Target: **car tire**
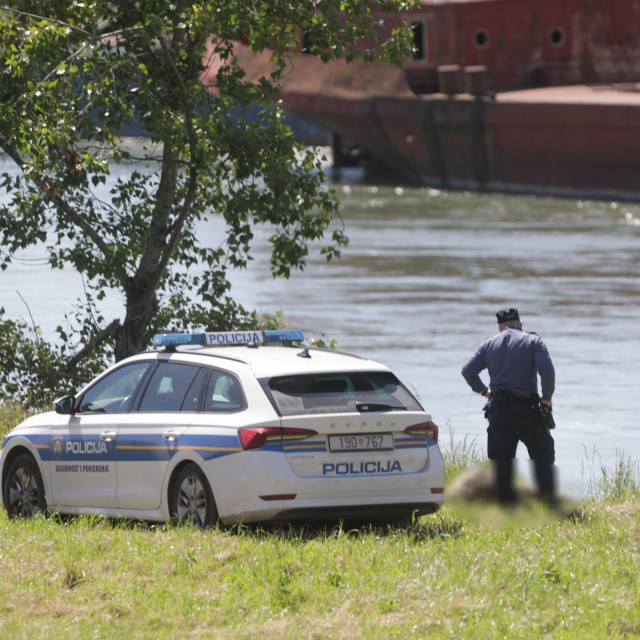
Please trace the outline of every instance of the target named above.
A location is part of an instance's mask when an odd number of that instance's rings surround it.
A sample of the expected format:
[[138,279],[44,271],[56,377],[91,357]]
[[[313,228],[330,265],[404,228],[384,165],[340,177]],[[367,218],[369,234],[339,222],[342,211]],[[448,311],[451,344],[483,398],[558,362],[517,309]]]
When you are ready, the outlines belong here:
[[200,468],[195,463],[190,463],[181,469],[175,480],[171,494],[170,509],[172,520],[179,524],[192,524],[200,528],[214,527],[218,520],[218,515],[212,491],[206,477]]
[[9,518],[30,518],[41,512],[46,512],[46,501],[42,477],[37,464],[33,457],[28,454],[21,454],[10,465],[7,473],[3,489],[3,499]]

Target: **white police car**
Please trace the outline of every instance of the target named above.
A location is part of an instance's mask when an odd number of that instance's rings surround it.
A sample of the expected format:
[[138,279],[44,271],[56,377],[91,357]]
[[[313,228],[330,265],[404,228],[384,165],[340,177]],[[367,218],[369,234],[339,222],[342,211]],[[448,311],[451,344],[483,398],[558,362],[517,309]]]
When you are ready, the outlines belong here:
[[165,348],[130,357],[107,370],[76,395],[57,400],[54,411],[30,417],[6,435],[0,453],[3,504],[11,517],[27,517],[46,509],[71,514],[94,513],[138,519],[191,521],[200,526],[225,523],[312,518],[357,518],[395,520],[436,511],[443,502],[444,464],[437,442],[438,428],[413,396],[387,367],[356,355],[295,345],[304,339],[300,331],[165,334],[154,337],[154,345]]

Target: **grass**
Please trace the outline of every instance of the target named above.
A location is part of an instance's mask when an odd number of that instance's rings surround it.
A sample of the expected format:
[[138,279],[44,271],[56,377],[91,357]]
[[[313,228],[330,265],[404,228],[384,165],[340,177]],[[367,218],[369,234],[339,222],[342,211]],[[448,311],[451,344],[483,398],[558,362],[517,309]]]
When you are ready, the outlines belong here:
[[94,518],[39,518],[34,521],[10,521],[0,514],[0,559],[3,579],[0,588],[0,637],[7,638],[298,638],[492,638],[497,637],[622,638],[640,635],[640,604],[636,596],[639,584],[640,506],[636,503],[605,504],[589,502],[575,520],[557,522],[541,529],[489,530],[467,524],[444,510],[405,529],[314,530],[305,528],[201,531],[189,528],[133,526]]
[[447,482],[466,469],[470,468],[484,461],[485,457],[484,453],[479,449],[475,438],[470,440],[467,434],[462,440],[458,439],[454,430],[450,423],[447,423],[448,431],[448,437],[447,442],[443,442],[442,434],[441,433],[439,443],[442,450],[445,464],[445,473]]
[[0,438],[4,438],[6,434],[11,429],[29,416],[30,412],[22,406],[11,402],[4,402],[0,401]]
[[634,461],[621,450],[616,450],[616,457],[612,467],[607,467],[602,461],[595,448],[592,452],[585,452],[586,463],[583,463],[583,473],[585,465],[588,470],[588,479],[587,494],[597,500],[611,500],[615,501],[630,500],[640,500],[640,469],[637,461]]
[[[628,459],[619,470],[607,470],[602,482],[611,487],[621,481],[631,492],[609,491],[604,499],[583,501],[574,517],[535,527],[488,528],[465,520],[447,508],[405,527],[359,528],[239,528],[202,531],[187,527],[137,525],[94,517],[66,518],[42,517],[29,521],[11,521],[0,512],[0,638],[256,638],[268,639],[383,638],[627,638],[640,636],[640,603],[636,595],[640,587],[640,502]],[[450,467],[461,467],[460,456],[476,460],[468,445],[447,452]]]

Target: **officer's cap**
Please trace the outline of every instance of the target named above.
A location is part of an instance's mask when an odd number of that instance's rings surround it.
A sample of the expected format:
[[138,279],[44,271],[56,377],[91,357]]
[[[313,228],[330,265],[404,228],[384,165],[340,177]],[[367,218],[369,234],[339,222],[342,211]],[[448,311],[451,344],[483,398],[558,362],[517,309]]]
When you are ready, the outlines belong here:
[[511,322],[520,322],[519,314],[517,308],[510,308],[501,310],[496,313],[497,321],[500,324]]

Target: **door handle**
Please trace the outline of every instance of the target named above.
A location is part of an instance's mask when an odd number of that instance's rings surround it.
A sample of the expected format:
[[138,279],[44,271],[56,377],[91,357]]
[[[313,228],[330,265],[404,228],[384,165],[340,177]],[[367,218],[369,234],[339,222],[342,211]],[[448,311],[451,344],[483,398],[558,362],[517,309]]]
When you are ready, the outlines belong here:
[[167,431],[163,433],[163,438],[168,441],[172,441],[176,439],[180,436],[180,432],[176,431]]
[[105,441],[109,441],[113,440],[116,436],[116,432],[112,431],[105,431],[100,434],[100,436],[101,440]]

